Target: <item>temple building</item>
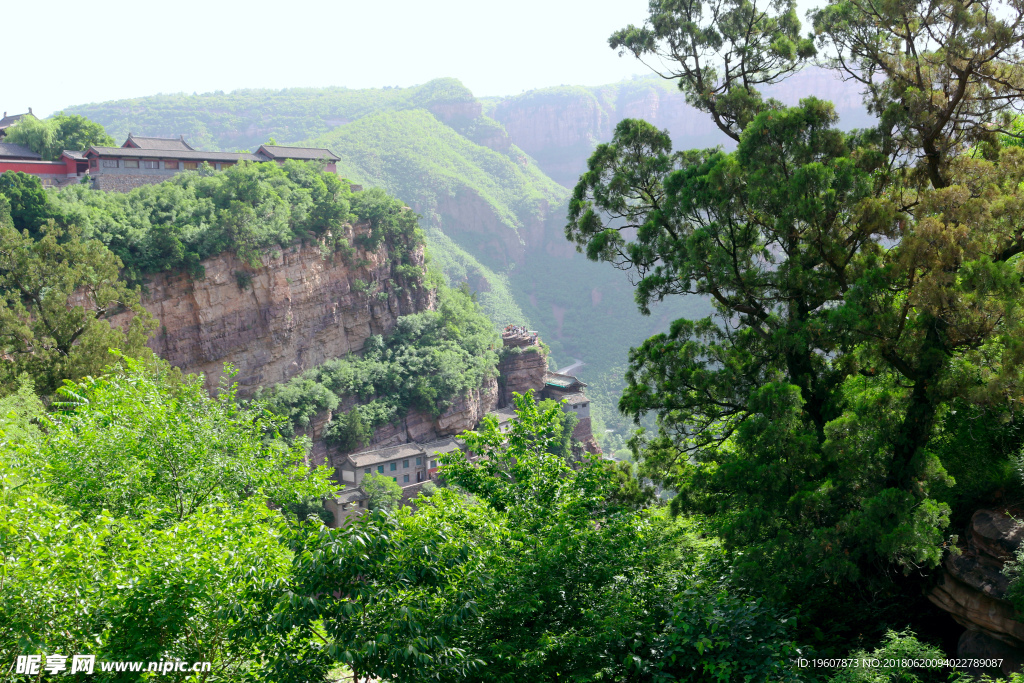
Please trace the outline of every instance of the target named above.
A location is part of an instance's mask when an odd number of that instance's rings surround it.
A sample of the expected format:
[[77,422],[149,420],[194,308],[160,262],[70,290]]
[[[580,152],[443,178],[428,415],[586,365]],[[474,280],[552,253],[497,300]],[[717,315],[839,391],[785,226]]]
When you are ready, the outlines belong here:
[[[11,171],[28,173],[39,177],[45,186],[62,186],[88,179],[94,189],[125,192],[143,185],[160,183],[183,171],[198,170],[206,165],[210,170],[224,170],[242,161],[283,163],[287,160],[320,161],[327,172],[336,172],[337,157],[329,149],[263,145],[255,152],[214,152],[197,150],[187,143],[183,136],[176,138],[142,137],[130,134],[121,147],[94,146],[84,151],[65,150],[59,161],[44,161],[40,155],[25,147],[0,141],[0,172]],[[25,115],[5,116],[0,123],[10,121],[8,127]]]
[[12,126],[25,116],[33,115],[30,107],[27,112],[23,114],[16,114],[10,115],[5,111],[0,119],[0,141],[6,134],[6,129]]

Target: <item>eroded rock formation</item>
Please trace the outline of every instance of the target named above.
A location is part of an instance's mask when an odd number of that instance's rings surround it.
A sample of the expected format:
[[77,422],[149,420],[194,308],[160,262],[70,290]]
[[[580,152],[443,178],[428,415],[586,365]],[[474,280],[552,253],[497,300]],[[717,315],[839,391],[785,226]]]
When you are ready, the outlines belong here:
[[530,346],[515,352],[505,353],[499,363],[500,382],[500,392],[498,400],[498,408],[513,405],[513,393],[525,394],[532,389],[539,400],[544,384],[544,378],[547,371],[547,357],[539,346]]
[[[296,245],[264,254],[262,267],[251,268],[230,251],[204,261],[205,277],[198,279],[179,273],[158,273],[147,283],[144,304],[160,323],[150,343],[156,353],[187,372],[205,372],[209,388],[217,386],[225,362],[237,367],[241,394],[250,395],[256,388],[282,382],[329,359],[360,351],[370,335],[390,333],[398,317],[432,307],[431,292],[396,278],[384,246],[372,253],[359,249],[348,264],[339,254],[322,254],[319,245]],[[422,265],[422,249],[413,258]]]
[[[436,417],[413,408],[399,421],[376,430],[367,446],[359,450],[372,450],[400,444],[417,442],[422,443],[457,434],[475,427],[486,414],[498,406],[498,381],[494,378],[488,378],[482,386],[457,399],[449,408]],[[339,406],[336,411],[324,411],[312,419],[305,433],[314,441],[308,457],[310,466],[335,465],[332,456],[336,454],[336,449],[332,447],[322,438],[324,431],[335,415],[351,409],[356,402],[350,398]]]
[[1004,673],[1020,670],[1024,664],[1024,624],[1015,618],[1015,610],[1006,597],[1010,580],[1002,572],[1005,562],[1013,559],[1024,536],[1024,525],[1002,511],[978,510],[972,516],[958,554],[949,553],[938,572],[936,584],[928,595],[929,599],[967,629],[959,641],[957,656],[972,658],[1002,657]]

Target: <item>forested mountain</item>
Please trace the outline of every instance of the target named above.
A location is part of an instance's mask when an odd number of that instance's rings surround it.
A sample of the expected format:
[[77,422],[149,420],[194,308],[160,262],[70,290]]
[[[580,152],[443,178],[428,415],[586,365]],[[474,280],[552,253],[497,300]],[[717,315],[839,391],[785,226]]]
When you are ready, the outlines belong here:
[[[456,79],[438,79],[416,87],[351,90],[343,88],[267,90],[162,95],[71,107],[66,110],[99,121],[118,140],[130,133],[164,136],[184,135],[194,146],[227,150],[253,148],[268,140],[326,146],[340,156],[339,173],[355,182],[383,188],[407,202],[422,218],[430,254],[452,282],[467,281],[478,294],[481,304],[496,325],[525,322],[540,330],[559,366],[582,360],[578,375],[591,385],[598,421],[595,430],[627,428],[615,409],[628,350],[681,316],[696,317],[710,310],[692,300],[656,306],[650,319],[639,315],[633,302],[633,289],[625,275],[588,262],[567,243],[563,233],[569,193],[596,144],[610,139],[615,124],[624,117],[640,117],[668,130],[684,149],[730,143],[707,118],[688,105],[673,83],[652,76],[597,87],[569,86],[531,91],[515,97],[478,99]],[[811,93],[835,101],[847,127],[866,122],[856,91],[825,72],[812,68],[771,89],[769,93],[790,104]]]

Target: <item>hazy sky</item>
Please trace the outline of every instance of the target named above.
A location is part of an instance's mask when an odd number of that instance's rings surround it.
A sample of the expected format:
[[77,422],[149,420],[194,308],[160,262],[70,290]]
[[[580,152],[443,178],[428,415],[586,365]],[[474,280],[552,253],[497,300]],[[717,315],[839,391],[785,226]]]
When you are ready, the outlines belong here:
[[225,91],[249,87],[346,86],[352,88],[413,85],[446,75],[458,78],[477,95],[509,95],[533,88],[564,84],[598,85],[649,72],[630,56],[620,58],[605,42],[613,30],[645,19],[648,0],[519,0],[513,3],[490,0],[401,0],[356,2],[352,0],[174,0],[52,0],[46,3],[5,2],[2,17],[6,63],[0,79],[0,111],[21,112],[31,105],[37,115],[47,115],[69,105],[162,93]]

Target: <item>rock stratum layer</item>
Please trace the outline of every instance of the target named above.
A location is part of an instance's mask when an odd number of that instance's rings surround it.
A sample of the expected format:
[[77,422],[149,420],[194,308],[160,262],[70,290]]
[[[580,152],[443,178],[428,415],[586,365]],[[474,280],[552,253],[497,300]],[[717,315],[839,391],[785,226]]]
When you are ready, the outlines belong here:
[[938,572],[936,584],[928,595],[929,600],[948,613],[967,630],[960,638],[957,656],[965,658],[1003,658],[1003,672],[1019,671],[1024,665],[1024,624],[1016,619],[1015,610],[1007,598],[1009,580],[1002,572],[1005,562],[1013,560],[1024,536],[1024,525],[1005,513],[991,510],[977,510],[972,517],[959,554],[948,554]]
[[[144,304],[160,323],[149,344],[156,353],[184,371],[205,373],[208,389],[218,385],[225,362],[235,366],[241,395],[250,395],[259,387],[282,382],[327,360],[360,351],[370,335],[390,333],[398,317],[433,307],[432,294],[422,286],[415,287],[395,276],[385,247],[372,252],[360,249],[347,261],[338,254],[322,254],[318,244],[291,246],[265,253],[260,268],[251,268],[230,251],[204,261],[205,277],[195,279],[183,273],[158,273],[147,283]],[[418,266],[424,263],[421,249],[413,257]]]

